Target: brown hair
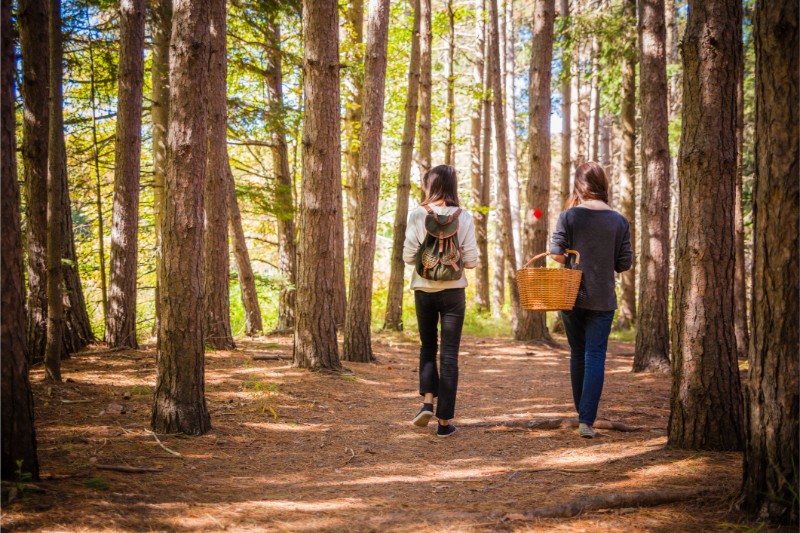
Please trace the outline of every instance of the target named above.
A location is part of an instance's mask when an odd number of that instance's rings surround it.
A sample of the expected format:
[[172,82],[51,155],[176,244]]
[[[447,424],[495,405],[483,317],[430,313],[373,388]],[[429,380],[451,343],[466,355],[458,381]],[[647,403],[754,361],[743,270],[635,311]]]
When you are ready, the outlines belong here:
[[427,196],[422,205],[444,200],[446,206],[460,206],[460,202],[458,196],[458,183],[456,170],[452,166],[446,165],[440,165],[428,171],[424,176],[422,182],[422,187]]
[[604,170],[601,165],[593,161],[588,161],[577,168],[575,173],[573,191],[566,203],[565,209],[575,207],[588,200],[599,200],[608,203],[609,182]]

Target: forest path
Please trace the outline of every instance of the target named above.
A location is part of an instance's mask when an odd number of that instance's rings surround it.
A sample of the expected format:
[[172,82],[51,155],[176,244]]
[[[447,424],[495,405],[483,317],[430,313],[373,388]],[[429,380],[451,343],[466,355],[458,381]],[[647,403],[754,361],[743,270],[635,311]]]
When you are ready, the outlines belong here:
[[[632,343],[611,343],[600,417],[642,428],[633,434],[604,430],[596,440],[579,439],[575,430],[536,430],[491,426],[493,422],[573,416],[567,351],[564,347],[529,346],[504,339],[463,337],[456,420],[460,431],[446,440],[435,437],[435,423],[422,430],[409,422],[421,404],[417,390],[418,343],[410,334],[380,334],[374,339],[378,364],[343,363],[354,373],[311,373],[291,368],[290,361],[253,361],[253,354],[291,355],[291,337],[240,338],[237,352],[208,352],[206,360],[207,399],[214,431],[202,437],[161,436],[160,443],[180,456],[169,453],[148,432],[155,375],[154,348],[121,352],[84,352],[64,362],[63,375],[75,381],[55,386],[44,383],[40,367],[32,372],[44,493],[31,493],[3,508],[3,530],[57,529],[68,530],[318,530],[395,531],[557,529],[667,531],[708,531],[741,520],[730,508],[730,499],[740,484],[742,455],[665,449],[670,387],[667,375],[631,374]],[[719,496],[659,507],[592,512],[574,518],[503,521],[503,515],[564,503],[577,497],[655,489],[705,487],[723,490]],[[97,469],[105,464],[160,468],[162,472],[132,474]],[[125,408],[124,414],[115,414],[111,403]]]

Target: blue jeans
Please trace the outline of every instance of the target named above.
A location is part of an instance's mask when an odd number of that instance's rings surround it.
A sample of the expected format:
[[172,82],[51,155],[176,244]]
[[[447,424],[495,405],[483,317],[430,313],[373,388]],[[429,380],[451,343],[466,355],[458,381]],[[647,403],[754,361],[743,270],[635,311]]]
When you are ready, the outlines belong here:
[[574,403],[579,416],[579,421],[591,425],[595,422],[604,382],[604,367],[608,340],[615,311],[597,311],[575,308],[571,311],[562,311],[561,315],[571,350],[570,371]]
[[[443,420],[451,420],[454,415],[459,373],[458,360],[461,334],[465,315],[465,291],[462,287],[434,292],[415,291],[416,312],[421,343],[419,375],[420,382],[419,393],[424,396],[428,392],[439,398],[436,409],[436,417]],[[438,325],[441,321],[441,347],[438,346]],[[437,350],[439,354],[439,367],[437,370]]]

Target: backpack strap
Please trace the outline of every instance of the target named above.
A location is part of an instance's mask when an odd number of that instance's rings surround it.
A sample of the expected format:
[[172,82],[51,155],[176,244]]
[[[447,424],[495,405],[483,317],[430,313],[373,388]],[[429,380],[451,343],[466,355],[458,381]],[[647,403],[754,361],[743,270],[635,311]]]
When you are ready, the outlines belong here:
[[422,206],[428,213],[429,214],[434,214],[434,212],[430,206],[429,204],[423,204]]

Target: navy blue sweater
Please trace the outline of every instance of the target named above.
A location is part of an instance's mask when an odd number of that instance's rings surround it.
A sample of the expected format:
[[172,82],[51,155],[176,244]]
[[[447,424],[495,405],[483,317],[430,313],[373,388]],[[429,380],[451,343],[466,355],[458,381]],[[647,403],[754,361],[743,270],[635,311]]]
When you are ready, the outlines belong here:
[[577,268],[583,272],[582,279],[575,307],[599,311],[608,311],[617,309],[614,273],[627,271],[631,267],[633,260],[629,223],[625,217],[613,210],[598,210],[580,207],[575,207],[561,213],[551,239],[550,253],[563,254],[568,248],[580,252],[580,263]]

